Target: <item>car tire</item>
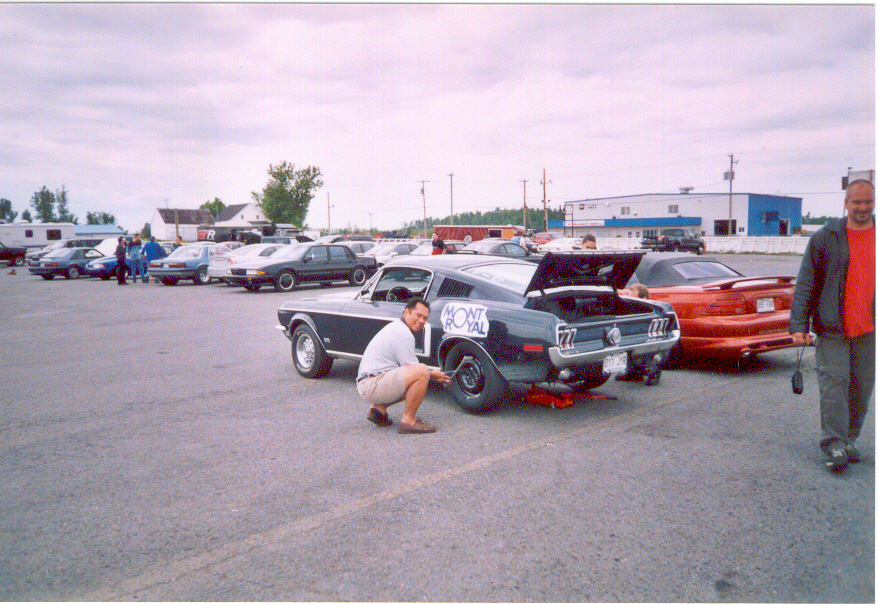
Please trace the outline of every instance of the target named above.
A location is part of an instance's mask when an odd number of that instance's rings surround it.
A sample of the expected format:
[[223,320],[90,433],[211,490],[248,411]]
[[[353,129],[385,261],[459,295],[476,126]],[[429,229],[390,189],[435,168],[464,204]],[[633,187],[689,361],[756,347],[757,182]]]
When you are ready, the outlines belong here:
[[662,370],[660,366],[655,368],[654,372],[645,374],[643,379],[645,386],[654,386],[660,384]]
[[458,370],[457,374],[452,378],[448,386],[455,400],[460,407],[472,413],[481,413],[492,410],[500,405],[508,391],[508,384],[496,368],[487,353],[479,347],[468,342],[460,342],[451,348],[444,362],[444,370],[448,372]]
[[333,358],[326,354],[321,343],[310,326],[305,323],[301,323],[294,330],[292,335],[291,352],[296,371],[303,377],[313,379],[320,378],[328,374],[332,367]]
[[22,256],[16,256],[13,262],[14,266],[18,266],[19,267],[24,265],[25,263],[25,258]]
[[579,383],[578,388],[580,390],[589,390],[600,387],[610,379],[611,375],[603,373],[602,369],[598,367],[597,371],[590,371],[582,382]]
[[261,285],[257,284],[246,284],[245,283],[244,288],[249,291],[258,292],[261,287]]
[[53,274],[50,274],[46,275],[41,275],[42,278],[46,280],[51,280],[55,277],[54,276]]
[[349,282],[351,286],[360,286],[364,284],[368,278],[368,274],[363,267],[356,266],[350,275]]
[[195,273],[193,277],[193,281],[195,285],[205,285],[210,283],[211,279],[207,273],[208,267],[204,266],[198,268]]
[[699,246],[696,251],[697,255],[702,255],[705,253],[705,249],[703,246]]
[[288,271],[281,271],[276,277],[274,281],[274,287],[277,292],[293,292],[299,284],[299,281],[295,273]]
[[679,368],[683,358],[682,349],[680,344],[678,341],[670,350],[666,359],[662,364],[662,368],[671,370]]
[[101,277],[100,278],[105,281],[109,280],[111,278],[110,275],[101,275]]
[[78,266],[72,265],[66,271],[65,275],[67,279],[77,279],[80,275],[80,270]]
[[178,280],[177,278],[169,277],[165,277],[161,279],[162,283],[167,286],[173,286],[177,284]]

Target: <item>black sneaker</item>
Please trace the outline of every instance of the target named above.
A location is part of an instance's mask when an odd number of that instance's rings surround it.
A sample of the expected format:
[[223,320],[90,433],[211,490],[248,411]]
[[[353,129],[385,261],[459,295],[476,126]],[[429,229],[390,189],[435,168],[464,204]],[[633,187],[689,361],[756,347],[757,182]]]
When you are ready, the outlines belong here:
[[827,453],[828,457],[826,464],[829,469],[834,472],[840,472],[846,468],[848,461],[848,456],[844,447],[840,444],[834,444]]
[[859,463],[861,460],[861,454],[852,443],[845,445],[844,450],[850,463]]

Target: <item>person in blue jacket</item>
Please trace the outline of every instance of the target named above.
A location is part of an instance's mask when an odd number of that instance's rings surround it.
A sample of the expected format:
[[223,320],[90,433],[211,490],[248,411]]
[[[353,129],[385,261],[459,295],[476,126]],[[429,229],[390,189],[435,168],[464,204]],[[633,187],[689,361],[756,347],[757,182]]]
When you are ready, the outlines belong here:
[[162,258],[165,256],[163,248],[156,242],[154,237],[151,236],[149,242],[146,242],[143,246],[142,253],[144,260],[144,282],[149,282],[149,265],[151,261]]
[[137,283],[138,273],[146,283],[143,270],[142,249],[141,239],[139,234],[135,234],[131,242],[129,243],[127,253],[127,262],[129,266],[131,278],[133,283]]

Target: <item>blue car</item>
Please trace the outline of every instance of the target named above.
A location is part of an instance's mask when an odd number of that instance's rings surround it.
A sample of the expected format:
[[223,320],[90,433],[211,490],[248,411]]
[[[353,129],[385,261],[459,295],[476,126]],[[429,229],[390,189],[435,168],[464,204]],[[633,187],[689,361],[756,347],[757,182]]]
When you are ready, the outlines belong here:
[[86,273],[85,268],[90,260],[103,257],[100,252],[92,248],[80,247],[76,248],[61,248],[50,252],[38,259],[30,261],[28,267],[31,274],[38,275],[47,280],[51,280],[57,275],[62,275],[69,279],[75,279]]
[[197,285],[210,284],[211,278],[208,274],[209,259],[218,253],[226,252],[226,248],[213,244],[190,244],[176,249],[167,257],[150,262],[148,270],[150,276],[161,281],[164,285],[175,285],[180,279],[190,279]]
[[[115,271],[117,264],[117,260],[115,256],[106,256],[89,261],[85,268],[85,273],[92,277],[98,277],[104,280],[108,280],[116,275]],[[161,246],[165,255],[170,254],[173,249],[173,245],[162,243]],[[130,269],[126,268],[126,274],[130,274]],[[144,260],[144,267],[146,265]]]

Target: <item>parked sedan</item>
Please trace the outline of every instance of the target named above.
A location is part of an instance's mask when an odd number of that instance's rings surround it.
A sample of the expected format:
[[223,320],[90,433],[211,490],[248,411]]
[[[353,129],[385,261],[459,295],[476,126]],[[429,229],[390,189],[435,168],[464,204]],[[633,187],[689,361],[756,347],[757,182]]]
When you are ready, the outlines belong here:
[[253,259],[233,266],[225,277],[227,283],[239,285],[256,292],[264,285],[271,285],[279,292],[292,292],[301,282],[318,282],[325,286],[331,285],[333,281],[346,280],[353,286],[362,285],[376,270],[375,259],[367,257],[359,257],[345,245],[335,244],[326,245],[314,243],[304,243],[296,245],[283,247],[268,258]]
[[[114,254],[116,244],[116,240],[112,240],[113,244],[111,250],[109,246],[99,245],[95,249],[107,248],[108,255],[89,261],[85,267],[85,273],[91,277],[97,277],[103,280],[108,280],[116,275],[117,260]],[[174,249],[172,243],[162,242],[160,245],[165,256],[169,255]],[[126,274],[130,274],[130,269],[126,266]]]
[[542,259],[542,256],[531,258],[531,253],[524,247],[505,239],[486,238],[469,244],[460,249],[457,253],[462,254],[481,254],[498,255],[530,260],[538,262]]
[[597,254],[549,254],[538,264],[504,257],[458,254],[417,257],[404,256],[388,263],[360,290],[345,296],[324,296],[286,301],[278,310],[279,327],[290,340],[295,369],[306,378],[319,378],[330,372],[334,359],[358,360],[376,333],[391,321],[400,319],[406,301],[417,295],[431,304],[428,324],[416,335],[416,354],[423,363],[454,373],[448,388],[461,408],[474,412],[487,411],[505,400],[509,381],[529,383],[556,382],[591,389],[604,383],[613,374],[623,374],[638,367],[657,384],[661,359],[680,338],[675,314],[667,303],[619,296],[615,290],[624,286],[644,253],[639,251],[616,251]]
[[696,256],[686,253],[648,253],[631,278],[631,283],[641,283],[647,287],[651,299],[666,301],[673,306],[679,319],[682,335],[679,343],[669,356],[667,366],[677,365],[682,357],[742,360],[757,354],[793,346],[792,336],[788,333],[790,309],[794,288],[794,276],[747,277],[710,256]]
[[85,267],[89,261],[102,256],[101,252],[89,247],[81,247],[77,248],[60,248],[50,252],[38,259],[29,261],[28,269],[31,274],[38,275],[47,280],[51,280],[57,275],[62,275],[69,279],[75,279],[86,272]]
[[537,248],[540,253],[565,251],[580,250],[582,238],[557,237],[545,243],[539,244],[538,243]]
[[420,244],[419,240],[415,242],[395,242],[380,243],[364,253],[364,257],[372,257],[379,267],[389,260],[398,256],[407,255],[416,249]]
[[259,257],[268,257],[283,246],[283,244],[277,243],[271,243],[261,244],[253,244],[240,247],[227,253],[217,254],[210,258],[208,269],[208,276],[226,283],[225,278],[231,267],[240,263]]
[[190,279],[197,285],[209,284],[211,279],[208,275],[209,260],[219,252],[218,244],[211,243],[201,243],[182,246],[173,251],[170,255],[164,258],[150,262],[149,267],[150,276],[161,281],[165,285],[176,285],[180,279]]

